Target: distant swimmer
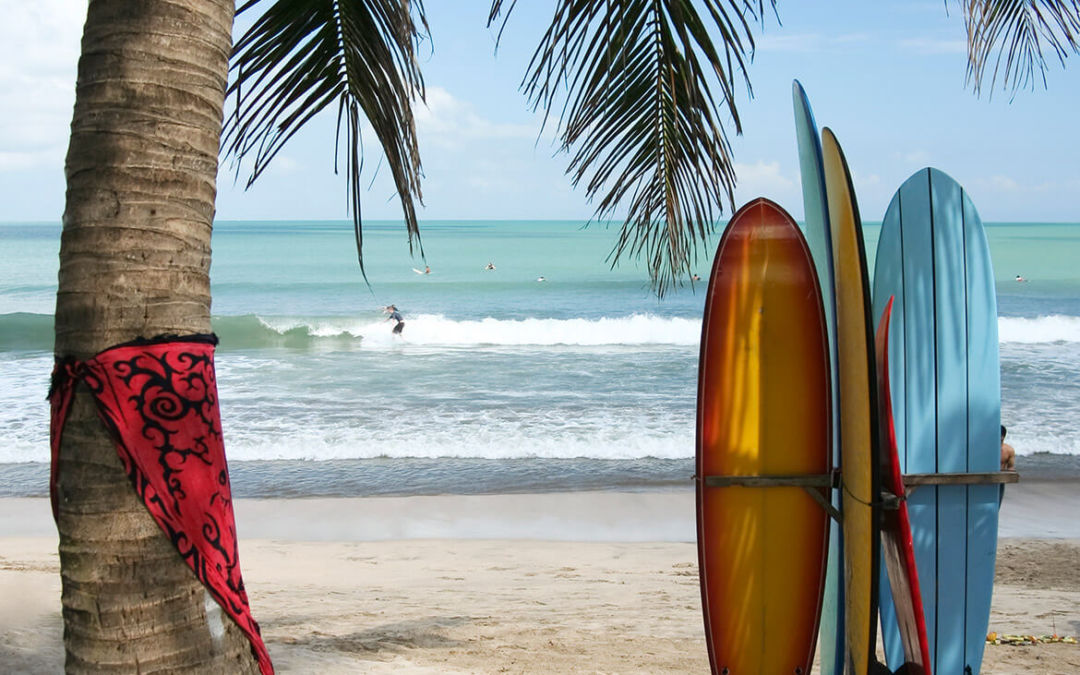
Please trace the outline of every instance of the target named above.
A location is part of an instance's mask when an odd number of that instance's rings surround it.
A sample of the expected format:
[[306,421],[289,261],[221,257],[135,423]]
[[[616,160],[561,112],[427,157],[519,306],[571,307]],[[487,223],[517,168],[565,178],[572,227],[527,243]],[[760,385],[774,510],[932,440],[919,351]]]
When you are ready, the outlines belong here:
[[431,267],[426,265],[424,270],[424,274],[431,274]]
[[701,280],[700,276],[695,273],[695,274],[692,275],[691,280],[694,281],[699,281]]
[[546,280],[547,279],[543,276],[539,276],[537,279],[537,282],[545,282]]
[[1018,274],[1017,276],[1016,274],[1015,281],[1018,282],[1027,282],[1027,279],[1023,277],[1024,276]]
[[398,310],[395,305],[392,304],[384,307],[384,312],[389,314],[386,321],[394,320],[397,322],[391,331],[395,335],[401,335],[404,327],[405,323],[401,314]]
[[496,267],[493,262],[489,261],[485,267],[484,268],[485,270],[492,271],[496,270]]

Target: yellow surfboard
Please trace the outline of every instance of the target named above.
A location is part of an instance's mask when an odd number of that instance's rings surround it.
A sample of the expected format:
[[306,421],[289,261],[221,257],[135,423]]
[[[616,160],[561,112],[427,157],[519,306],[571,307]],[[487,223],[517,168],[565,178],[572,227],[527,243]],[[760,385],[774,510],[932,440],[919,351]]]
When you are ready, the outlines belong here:
[[861,223],[850,175],[843,153],[832,131],[826,127],[822,132],[822,146],[830,220],[837,319],[839,410],[839,433],[842,474],[842,522],[844,549],[845,671],[850,675],[866,675],[875,661],[877,611],[879,518],[877,513],[880,496],[876,420],[876,385],[874,339],[868,276]]

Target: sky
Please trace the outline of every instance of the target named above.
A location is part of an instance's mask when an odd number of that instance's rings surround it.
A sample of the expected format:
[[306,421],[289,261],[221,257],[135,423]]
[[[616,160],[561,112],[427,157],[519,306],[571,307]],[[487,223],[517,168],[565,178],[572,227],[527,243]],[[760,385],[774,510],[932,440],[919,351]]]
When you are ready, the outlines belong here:
[[[847,156],[863,221],[880,221],[895,189],[917,169],[934,165],[966,187],[984,221],[1080,222],[1080,133],[1076,123],[1080,102],[1080,58],[1050,62],[1046,84],[1012,94],[999,88],[978,98],[965,83],[966,60],[963,23],[956,0],[914,0],[802,2],[780,0],[776,15],[754,28],[756,51],[748,70],[754,92],[736,92],[744,132],[732,141],[737,178],[736,206],[760,195],[776,200],[799,219],[803,213],[791,99],[791,80],[800,79],[809,96],[818,124],[833,129]],[[518,87],[540,36],[550,21],[552,3],[535,0],[517,3],[496,54],[496,29],[486,28],[488,0],[427,0],[426,7],[432,37],[419,51],[427,98],[416,110],[423,171],[421,221],[456,219],[531,219],[588,220],[595,209],[564,173],[570,159],[553,144],[554,121],[541,133],[542,112],[533,111]],[[64,207],[63,163],[73,102],[77,59],[87,0],[0,0],[0,159],[0,221],[59,221]],[[222,161],[216,217],[227,220],[337,220],[349,218],[344,177],[333,173],[336,109],[327,111],[287,146],[255,186],[245,190],[228,159]],[[375,141],[366,139],[362,217],[400,221],[401,211]]]

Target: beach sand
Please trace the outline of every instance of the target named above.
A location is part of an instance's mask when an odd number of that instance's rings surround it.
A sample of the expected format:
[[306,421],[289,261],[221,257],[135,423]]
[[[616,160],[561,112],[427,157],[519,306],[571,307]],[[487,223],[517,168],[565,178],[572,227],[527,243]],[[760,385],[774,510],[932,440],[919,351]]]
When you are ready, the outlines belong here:
[[[237,502],[242,565],[251,603],[279,672],[554,673],[700,673],[708,670],[701,620],[695,545],[681,536],[693,531],[692,492],[596,493],[369,499],[253,500]],[[46,499],[0,499],[0,673],[53,673],[62,671],[63,656],[56,543]],[[1043,518],[1025,534],[1000,540],[991,630],[1005,634],[1080,634],[1080,533],[1073,518]],[[983,673],[1080,673],[1080,646],[1067,644],[1040,644],[1032,646],[988,645]],[[1002,509],[1002,532],[1023,531],[1023,519],[1034,513],[1075,513],[1080,490],[1076,484],[1050,482],[1015,486]]]

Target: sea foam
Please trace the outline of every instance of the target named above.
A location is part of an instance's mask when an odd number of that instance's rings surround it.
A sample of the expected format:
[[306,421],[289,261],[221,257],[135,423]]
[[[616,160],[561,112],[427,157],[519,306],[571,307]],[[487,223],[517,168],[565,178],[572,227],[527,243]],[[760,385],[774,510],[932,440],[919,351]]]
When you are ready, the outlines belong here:
[[[403,335],[405,344],[435,347],[513,346],[625,346],[670,345],[696,347],[700,336],[701,324],[696,319],[638,314],[628,316],[593,319],[558,319],[546,318],[457,320],[438,314],[405,315],[406,326]],[[307,320],[302,318],[259,318],[258,323],[267,334],[260,336],[249,322],[241,326],[237,336],[241,341],[254,340],[261,342],[286,341],[291,337],[298,345],[306,340],[313,343],[335,340],[341,342],[362,340],[363,348],[378,348],[402,344],[391,333],[390,324],[382,320],[338,318],[334,319]],[[223,347],[229,335],[222,330]]]
[[1080,317],[1060,315],[1051,315],[1035,318],[999,317],[999,343],[1022,343],[1033,344],[1037,343],[1080,342]]

